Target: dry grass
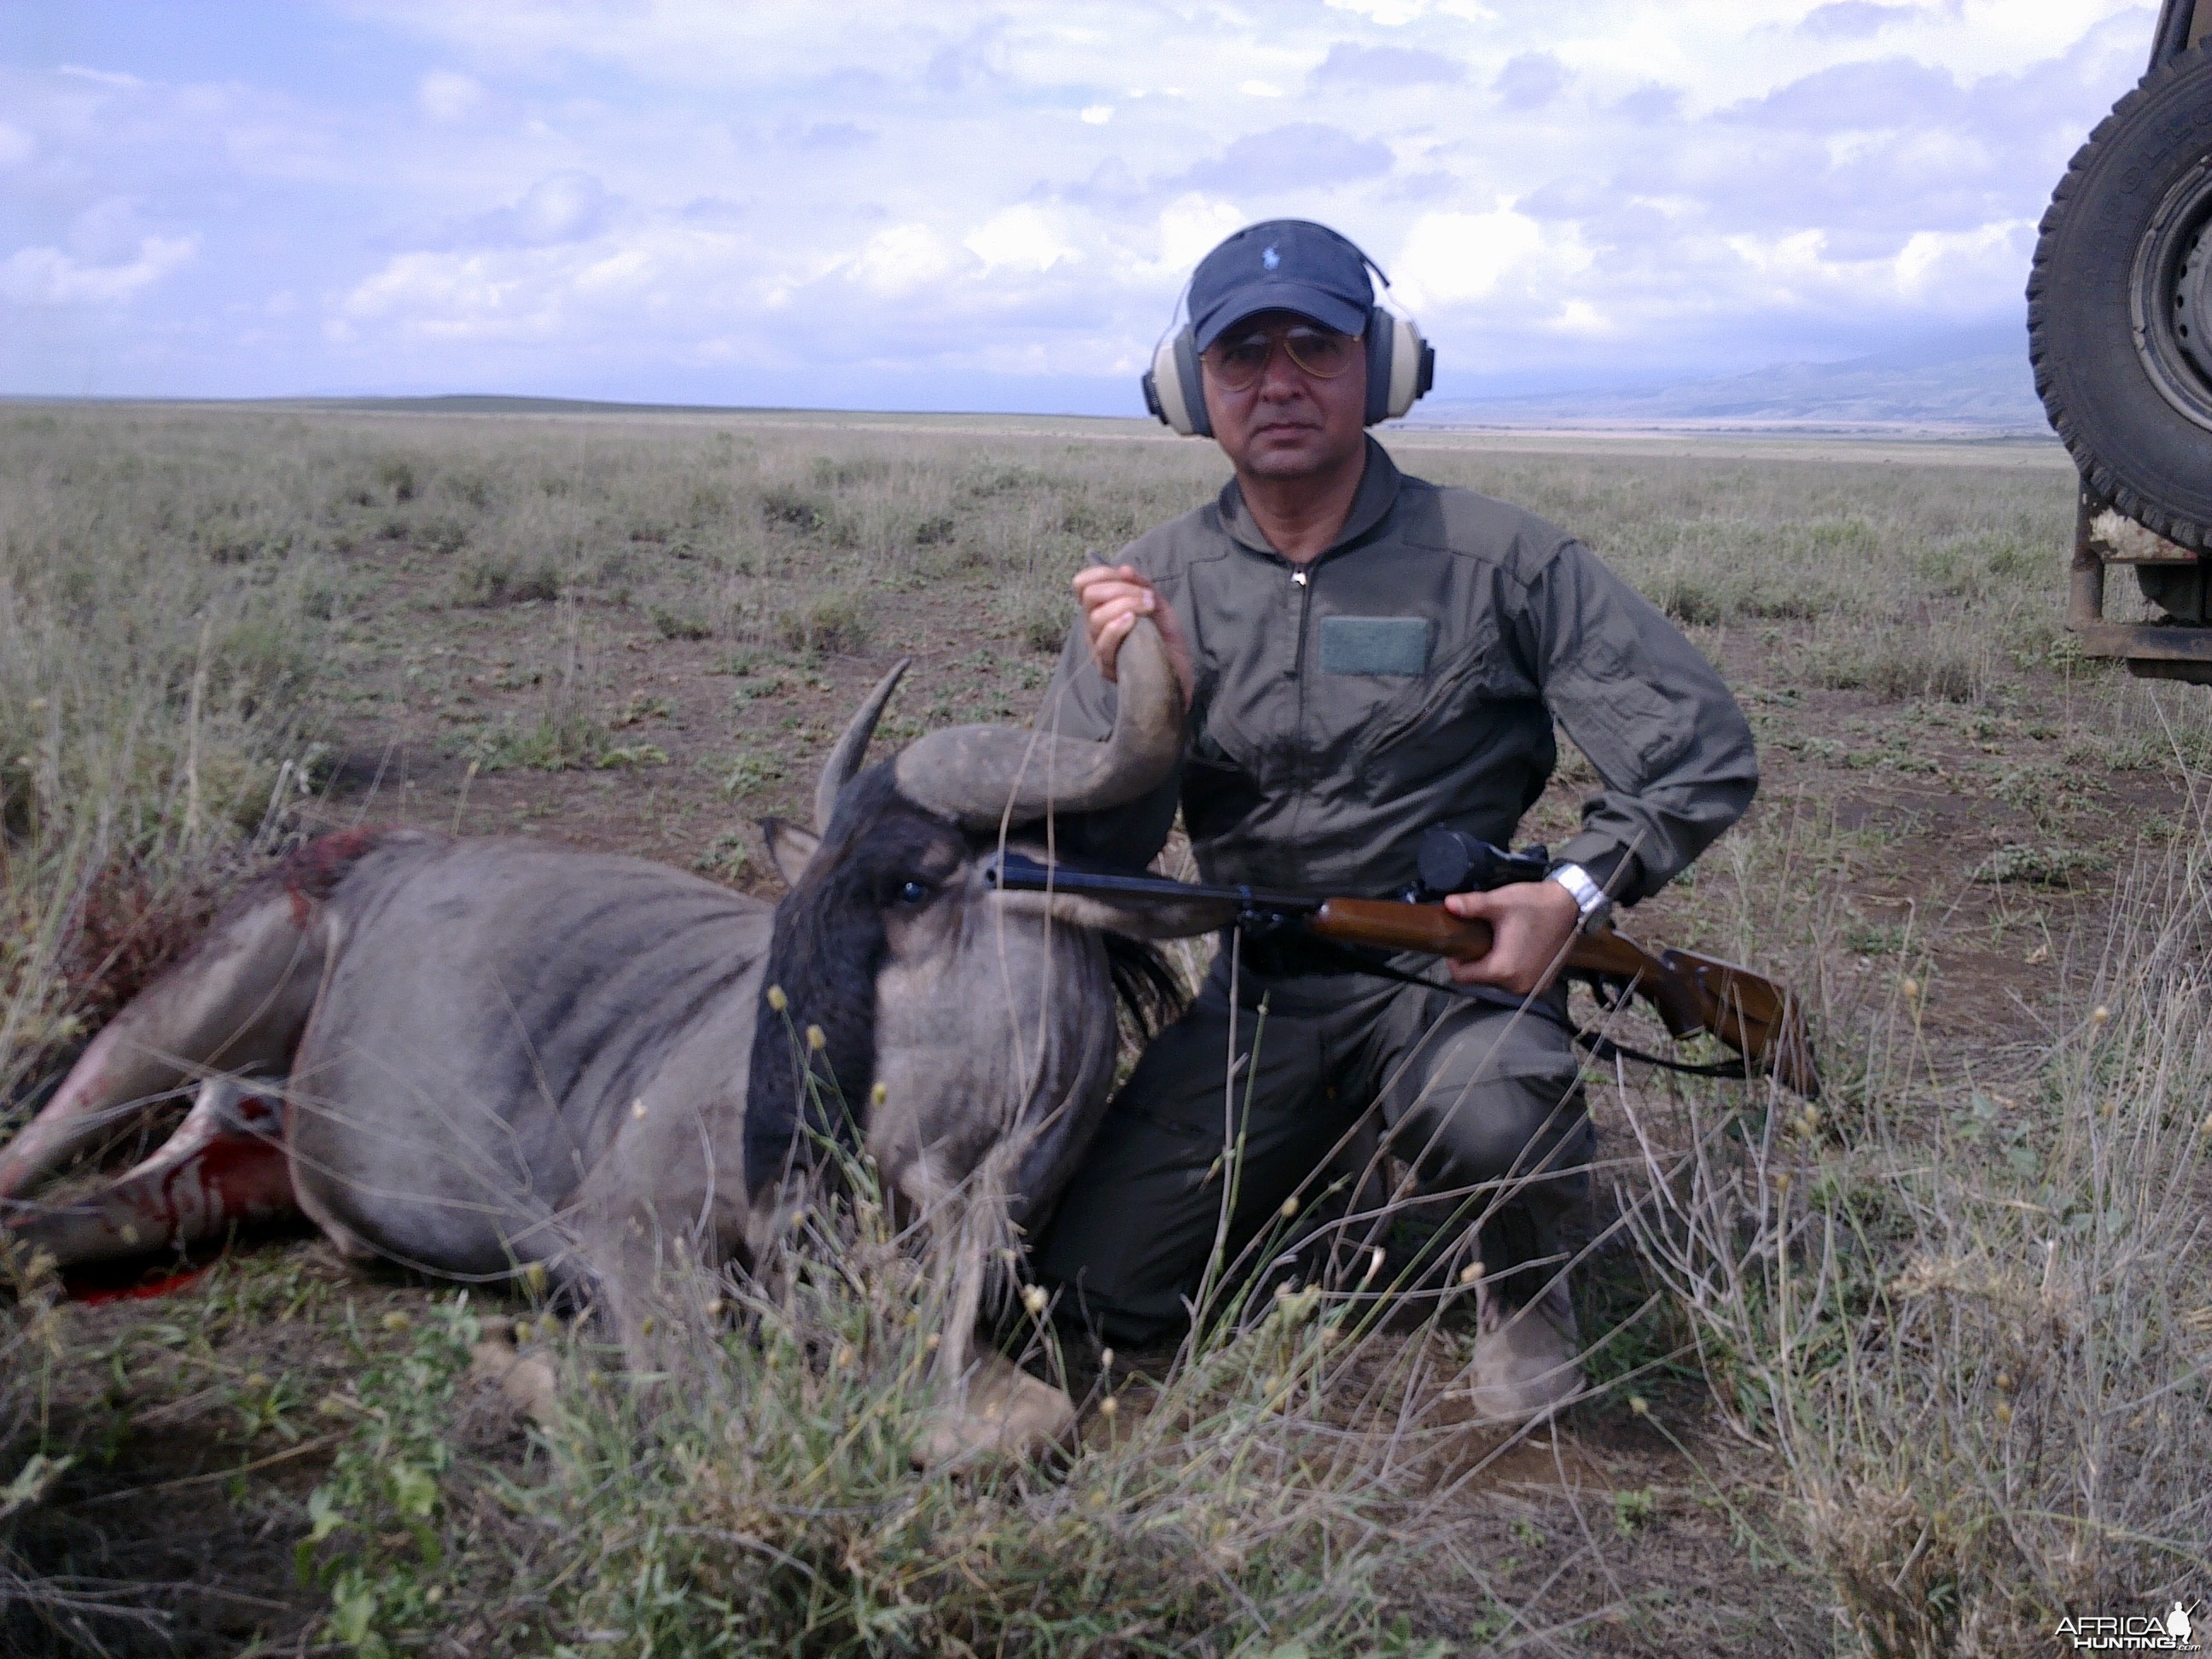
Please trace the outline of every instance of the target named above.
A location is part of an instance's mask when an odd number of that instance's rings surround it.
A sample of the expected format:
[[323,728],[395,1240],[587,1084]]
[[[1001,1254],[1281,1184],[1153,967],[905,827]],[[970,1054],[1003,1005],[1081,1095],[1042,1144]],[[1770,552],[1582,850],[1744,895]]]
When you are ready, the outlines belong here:
[[2202,1431],[2212,1390],[2212,1277],[2206,1250],[2212,1155],[2212,1045],[2203,951],[2212,896],[2200,855],[2190,849],[2146,860],[2122,886],[2103,954],[2081,966],[2062,1028],[2029,1076],[2004,1085],[1947,1068],[1921,1031],[1916,998],[1904,995],[1875,1027],[1860,1075],[1820,1112],[1777,1102],[1763,1124],[1745,1122],[1729,1103],[1693,1103],[1671,1123],[1629,1107],[1644,1157],[1626,1212],[1646,1262],[1687,1320],[1716,1404],[1735,1434],[1771,1455],[1803,1561],[1826,1573],[1866,1650],[1883,1656],[2016,1653],[2033,1648],[2067,1612],[2138,1608],[2195,1595],[2212,1528],[2212,1468]]
[[[562,1334],[568,1419],[528,1443],[486,1421],[464,1377],[473,1307],[406,1289],[392,1329],[337,1291],[288,1300],[297,1255],[240,1259],[192,1295],[231,1310],[172,1346],[143,1316],[15,1303],[0,1371],[0,1543],[72,1498],[112,1411],[228,1426],[209,1443],[243,1463],[311,1429],[340,1436],[317,1497],[241,1482],[276,1550],[303,1538],[327,1635],[370,1651],[1411,1653],[1486,1642],[1544,1651],[1828,1650],[1798,1615],[1832,1605],[1847,1646],[1881,1655],[2021,1651],[2057,1617],[2198,1595],[2212,1463],[2207,1416],[2205,885],[2181,784],[2212,763],[2212,694],[2129,682],[2081,662],[2057,623],[2071,502],[2063,472],[1713,457],[1552,456],[1423,447],[1413,470],[1515,499],[1577,531],[1731,669],[1772,763],[1770,796],[1662,908],[1662,934],[1779,969],[1814,1001],[1833,1085],[1819,1111],[1718,1086],[1599,1081],[1614,1220],[1592,1245],[1583,1308],[1601,1395],[1559,1442],[1657,1436],[1723,1533],[1707,1560],[1778,1563],[1772,1613],[1723,1635],[1634,1569],[1686,1504],[1639,1474],[1597,1515],[1485,1494],[1526,1445],[1469,1445],[1449,1405],[1468,1336],[1459,1313],[1384,1329],[1371,1285],[1254,1309],[1171,1368],[1088,1391],[1085,1446],[1062,1468],[915,1478],[904,1457],[930,1401],[915,1368],[935,1292],[864,1206],[823,1220],[775,1289],[694,1286],[693,1361],[652,1409],[598,1381],[585,1339]],[[700,866],[750,879],[737,817],[804,799],[827,704],[901,650],[937,656],[885,732],[1027,713],[1067,622],[1066,575],[1217,486],[1211,450],[1104,437],[727,421],[596,422],[57,409],[0,418],[0,1096],[18,1117],[95,1023],[174,951],[235,875],[292,831],[335,746],[401,734],[442,747],[463,793],[424,815],[459,819],[467,788],[694,778]],[[100,1607],[7,1629],[131,1650],[226,1651],[109,1585]],[[1952,1014],[1978,963],[2047,957],[2051,988],[2008,1024]],[[706,663],[721,744],[687,751],[680,693],[623,674],[661,658]],[[276,1309],[295,1321],[283,1362],[226,1350]],[[1556,835],[1589,775],[1571,755],[1531,832]],[[12,1557],[0,1596],[74,1593]],[[1945,793],[1971,802],[1972,827],[1923,831]],[[1889,875],[1934,848],[1942,860],[1916,885]]]
[[37,1571],[15,1548],[15,1523],[46,1500],[73,1461],[67,1454],[18,1450],[31,1444],[46,1413],[52,1374],[61,1358],[65,1329],[57,1307],[59,1291],[48,1262],[22,1260],[21,1251],[10,1249],[0,1257],[0,1443],[17,1450],[9,1465],[10,1478],[0,1489],[0,1629],[35,1630],[60,1638],[86,1630],[84,1614],[108,1612],[98,1590]]
[[[872,1654],[1443,1652],[1388,1611],[1441,1544],[1439,1516],[1418,1514],[1372,1475],[1374,1447],[1324,1427],[1303,1405],[1340,1355],[1337,1319],[1290,1302],[1155,1386],[1113,1371],[1089,1390],[1093,1431],[1049,1468],[987,1458],[916,1473],[911,1459],[942,1399],[929,1362],[945,1328],[950,1269],[924,1242],[890,1235],[864,1170],[842,1200],[821,1205],[761,1279],[670,1282],[679,1331],[665,1385],[650,1401],[610,1382],[580,1331],[537,1316],[524,1321],[525,1344],[560,1367],[562,1407],[524,1464],[456,1451],[448,1427],[478,1327],[463,1303],[448,1304],[403,1355],[372,1364],[345,1401],[360,1427],[316,1503],[321,1571],[333,1590],[333,1631],[366,1653],[398,1650],[446,1630],[467,1653],[535,1653],[591,1644],[627,1652]],[[1032,1319],[1007,1332],[1012,1350],[1056,1358],[1049,1328]]]
[[80,419],[15,413],[1,423],[9,460],[0,476],[0,1095],[17,1092],[135,977],[204,915],[208,881],[301,784],[308,759],[303,732],[319,620],[333,605],[331,568],[313,522],[301,513],[313,470],[298,452],[252,467],[217,431],[178,426],[150,447]]

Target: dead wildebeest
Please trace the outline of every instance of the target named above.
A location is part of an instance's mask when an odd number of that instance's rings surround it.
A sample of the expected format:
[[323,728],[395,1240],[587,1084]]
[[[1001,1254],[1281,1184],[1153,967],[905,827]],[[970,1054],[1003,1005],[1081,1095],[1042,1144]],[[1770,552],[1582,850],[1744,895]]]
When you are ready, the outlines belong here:
[[[1030,836],[1049,813],[1127,803],[1169,775],[1182,744],[1181,696],[1149,623],[1124,647],[1115,729],[1104,743],[974,726],[925,735],[886,764],[859,766],[900,671],[881,682],[830,754],[815,795],[816,834],[772,823],[770,847],[792,889],[777,906],[652,863],[520,842],[396,832],[337,835],[311,845],[228,909],[195,952],[118,1014],[85,1052],[47,1106],[0,1157],[0,1218],[65,1266],[185,1245],[248,1218],[301,1211],[344,1250],[457,1277],[544,1276],[605,1315],[636,1362],[647,1363],[655,1279],[672,1254],[712,1266],[759,1258],[804,1189],[817,1153],[843,1131],[873,1159],[884,1190],[959,1244],[944,1358],[963,1366],[989,1254],[1006,1220],[1036,1222],[1049,1209],[1096,1127],[1109,1091],[1116,1045],[1115,993],[1159,966],[1140,939],[1201,931],[1224,918],[993,890],[981,868],[1006,832]],[[86,1149],[194,1080],[205,1080],[186,1121],[150,1159],[86,1200],[46,1206],[25,1195]],[[1033,1421],[1065,1419],[1066,1397],[1027,1385]],[[996,1399],[1023,1390],[987,1357]]]

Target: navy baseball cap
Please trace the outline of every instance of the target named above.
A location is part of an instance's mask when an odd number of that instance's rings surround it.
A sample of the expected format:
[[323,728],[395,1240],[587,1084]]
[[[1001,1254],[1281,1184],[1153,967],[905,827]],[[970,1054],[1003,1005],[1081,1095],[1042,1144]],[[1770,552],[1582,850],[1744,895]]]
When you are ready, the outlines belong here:
[[1202,352],[1232,325],[1265,311],[1287,309],[1346,335],[1363,331],[1375,300],[1365,259],[1353,245],[1337,233],[1310,221],[1279,220],[1254,224],[1231,235],[1200,260],[1191,281],[1188,305],[1195,348]]

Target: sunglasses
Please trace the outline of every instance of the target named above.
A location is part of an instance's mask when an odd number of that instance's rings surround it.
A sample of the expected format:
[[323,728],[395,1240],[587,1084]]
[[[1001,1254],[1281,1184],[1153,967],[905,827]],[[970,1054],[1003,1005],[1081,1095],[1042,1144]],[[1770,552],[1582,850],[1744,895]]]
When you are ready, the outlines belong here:
[[1316,380],[1333,380],[1350,368],[1359,347],[1361,337],[1304,325],[1295,325],[1276,330],[1257,331],[1216,342],[1202,354],[1203,362],[1218,384],[1230,392],[1242,392],[1255,384],[1266,371],[1279,340],[1294,367]]

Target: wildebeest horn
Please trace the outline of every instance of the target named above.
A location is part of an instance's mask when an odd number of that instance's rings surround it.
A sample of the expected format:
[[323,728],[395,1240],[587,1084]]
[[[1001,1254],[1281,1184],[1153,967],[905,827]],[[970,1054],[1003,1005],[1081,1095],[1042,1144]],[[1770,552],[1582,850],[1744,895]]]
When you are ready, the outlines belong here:
[[1115,725],[1103,743],[1061,737],[1049,731],[1049,710],[1037,731],[971,725],[929,733],[904,749],[895,763],[897,785],[904,797],[974,830],[995,830],[1002,821],[1032,821],[1051,811],[1077,811],[1126,805],[1169,778],[1182,755],[1183,703],[1162,641],[1153,623],[1141,617],[1119,650]]
[[825,760],[815,793],[814,818],[817,833],[827,834],[838,795],[857,771],[884,708],[913,659],[906,657],[894,665],[856,712]]

